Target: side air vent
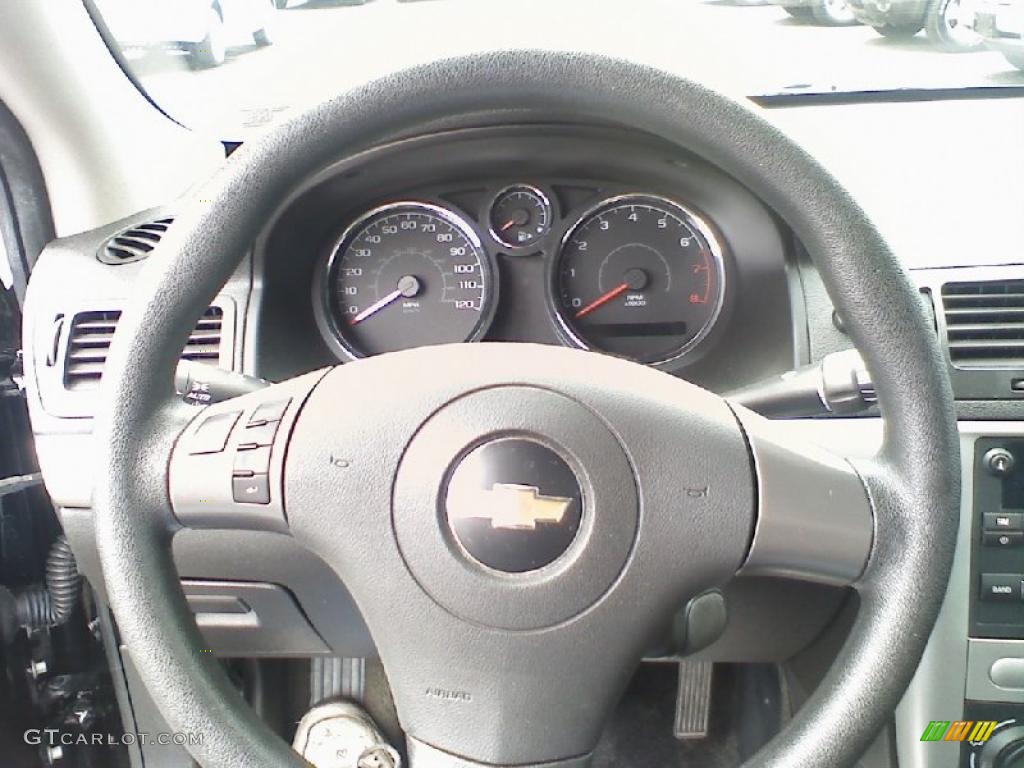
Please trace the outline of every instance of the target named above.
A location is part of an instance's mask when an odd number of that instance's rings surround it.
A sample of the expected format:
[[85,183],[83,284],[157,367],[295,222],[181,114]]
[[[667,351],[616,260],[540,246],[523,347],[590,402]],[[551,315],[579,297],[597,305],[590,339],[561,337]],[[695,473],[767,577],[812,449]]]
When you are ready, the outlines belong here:
[[106,241],[100,249],[97,255],[98,260],[105,264],[120,265],[136,262],[146,258],[159,242],[166,231],[173,222],[173,218],[169,217],[140,224],[120,232]]
[[[70,327],[64,371],[64,386],[66,390],[75,391],[94,389],[98,387],[114,332],[121,313],[116,311],[88,311],[75,314]],[[222,308],[214,306],[207,309],[189,338],[181,358],[213,365],[221,364],[224,312]]]
[[950,359],[957,366],[963,368],[1024,368],[1024,279],[1006,281],[949,283],[942,286],[942,293]]

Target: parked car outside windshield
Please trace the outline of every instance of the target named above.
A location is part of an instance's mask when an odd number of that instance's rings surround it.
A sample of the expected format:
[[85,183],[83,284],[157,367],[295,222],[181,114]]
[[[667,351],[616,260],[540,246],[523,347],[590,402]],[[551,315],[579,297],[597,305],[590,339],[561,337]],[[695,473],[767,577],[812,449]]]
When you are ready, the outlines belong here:
[[145,53],[169,50],[183,52],[190,67],[196,69],[215,67],[224,64],[230,46],[251,46],[264,47],[272,43],[272,27],[276,5],[270,0],[103,0],[104,20],[114,38],[122,48],[128,51]]
[[222,139],[240,139],[286,115],[377,77],[426,61],[499,48],[589,51],[646,63],[705,83],[738,96],[984,88],[1024,86],[1024,76],[1003,56],[1004,48],[1020,38],[1011,12],[1023,4],[1017,0],[1001,0],[1000,33],[981,35],[974,31],[976,0],[634,0],[629,3],[595,3],[591,0],[524,0],[503,4],[473,0],[371,0],[361,3],[341,0],[94,0],[97,22],[107,27],[111,43],[143,90],[171,116],[189,126],[211,131]]

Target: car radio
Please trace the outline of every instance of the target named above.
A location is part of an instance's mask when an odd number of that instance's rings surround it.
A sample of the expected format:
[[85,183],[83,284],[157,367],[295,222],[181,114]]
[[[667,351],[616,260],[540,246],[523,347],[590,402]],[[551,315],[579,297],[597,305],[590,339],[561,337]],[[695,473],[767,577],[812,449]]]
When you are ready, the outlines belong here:
[[972,594],[970,618],[971,636],[979,638],[1003,638],[1024,639],[1024,440],[988,438],[977,441],[975,457],[974,514],[972,537]]

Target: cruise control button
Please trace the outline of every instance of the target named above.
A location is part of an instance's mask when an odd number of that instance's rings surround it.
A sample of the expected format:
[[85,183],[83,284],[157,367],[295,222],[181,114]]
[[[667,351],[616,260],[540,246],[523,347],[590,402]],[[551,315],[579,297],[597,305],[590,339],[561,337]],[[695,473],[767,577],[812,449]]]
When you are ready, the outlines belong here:
[[257,474],[267,474],[269,471],[271,447],[266,446],[240,448],[236,453],[233,468],[235,476],[243,476]]
[[246,446],[268,446],[272,445],[279,423],[277,422],[270,422],[247,426],[239,435],[239,447]]
[[1024,532],[1016,531],[1003,532],[991,531],[986,531],[983,535],[983,544],[987,547],[1003,547],[1007,548],[1018,547],[1024,544]]
[[256,408],[249,420],[249,425],[255,425],[270,422],[276,422],[281,420],[291,400],[287,399],[284,400],[264,403]]
[[987,601],[1005,602],[1022,601],[1022,583],[1024,583],[1024,574],[981,574],[981,580],[980,599]]
[[241,414],[240,410],[230,412],[216,413],[206,417],[200,424],[188,441],[188,450],[190,455],[196,455],[222,452],[225,448],[231,431]]
[[983,526],[985,531],[1019,531],[1024,532],[1024,513],[985,513],[983,517]]
[[270,500],[269,477],[265,474],[258,474],[246,477],[232,477],[233,498],[236,503],[269,504]]

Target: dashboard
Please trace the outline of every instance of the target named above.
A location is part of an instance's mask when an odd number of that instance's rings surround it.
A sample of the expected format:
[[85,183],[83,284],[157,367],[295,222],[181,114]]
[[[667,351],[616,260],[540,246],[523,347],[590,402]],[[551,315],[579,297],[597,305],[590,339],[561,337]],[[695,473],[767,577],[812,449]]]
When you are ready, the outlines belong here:
[[[791,251],[784,228],[752,195],[712,165],[641,135],[591,127],[537,125],[459,130],[393,142],[330,170],[288,200],[255,250],[255,264],[263,282],[258,353],[264,375],[274,378],[314,367],[417,346],[457,342],[514,341],[573,346],[629,358],[697,381],[712,389],[737,386],[793,367]],[[315,341],[297,350],[299,337]]]
[[[753,194],[710,162],[643,134],[604,126],[516,122],[470,128],[443,126],[419,136],[395,136],[319,173],[267,214],[266,225],[190,339],[184,356],[274,380],[398,348],[458,341],[512,341],[592,348],[642,361],[722,394],[850,346],[818,276],[789,228]],[[1020,268],[1015,266],[959,268],[923,262],[913,275],[935,313],[936,329],[945,345],[961,420],[965,474],[963,531],[949,597],[922,670],[896,722],[911,738],[900,743],[901,765],[928,765],[939,748],[960,759],[960,745],[919,745],[920,723],[941,715],[995,718],[984,706],[1022,703],[1024,693],[992,684],[990,669],[1021,654],[1020,606],[985,599],[978,590],[986,577],[1019,574],[1019,550],[986,543],[985,514],[1022,508],[1006,501],[982,461],[992,447],[1018,451],[1021,375],[1013,332],[1000,324],[1008,312],[1019,312]],[[160,255],[131,244],[172,228],[173,204],[51,243],[33,274],[33,287],[25,317],[26,367],[36,444],[51,493],[87,572],[96,574],[90,506],[89,429],[104,348],[141,272]],[[175,557],[188,590],[215,590],[231,584],[281,585],[280,605],[292,618],[256,631],[231,624],[207,628],[213,647],[242,654],[372,655],[370,639],[335,573],[285,537],[261,532],[192,531],[175,538]],[[703,657],[721,661],[782,660],[809,646],[844,606],[841,595],[822,587],[746,577],[729,585],[730,622],[725,634]],[[876,418],[844,422],[842,437],[852,451],[871,456],[881,439]],[[836,440],[835,424],[823,419],[792,425],[822,444]],[[889,204],[877,218],[892,228],[900,208]],[[913,242],[930,253],[932,231],[915,232]],[[754,634],[770,613],[775,630]],[[901,228],[890,238],[897,246],[911,235]],[[108,259],[118,247],[129,256]],[[429,368],[422,375],[449,375]]]
[[[437,127],[416,136],[394,136],[325,169],[280,201],[187,342],[181,357],[278,381],[397,348],[455,342],[517,342],[590,348],[635,359],[723,394],[811,361],[807,292],[821,293],[808,260],[784,223],[748,189],[708,161],[646,134],[609,126],[536,122]],[[89,450],[91,423],[107,348],[134,287],[161,259],[157,242],[173,230],[173,205],[152,210],[50,244],[35,270],[25,325],[30,404],[38,454],[70,538],[91,540],[91,467],[75,458]],[[354,606],[336,597],[345,589],[321,562],[285,537],[260,532],[184,531],[174,539],[183,579],[221,578],[286,586],[323,640],[353,656],[370,654],[366,632]],[[724,659],[784,659],[809,643],[837,611],[837,594],[828,587],[751,578],[729,587],[735,611],[717,653]],[[305,643],[225,630],[224,642],[268,653],[309,651]],[[772,633],[752,633],[767,609],[778,619]],[[423,377],[459,375],[427,365]]]

